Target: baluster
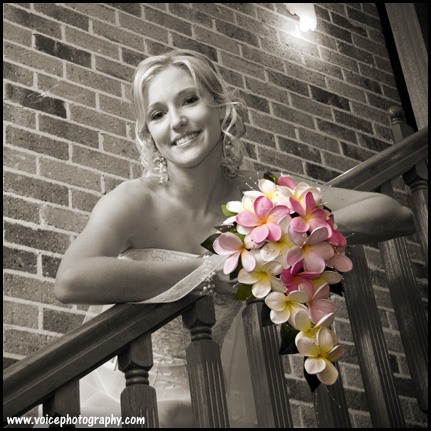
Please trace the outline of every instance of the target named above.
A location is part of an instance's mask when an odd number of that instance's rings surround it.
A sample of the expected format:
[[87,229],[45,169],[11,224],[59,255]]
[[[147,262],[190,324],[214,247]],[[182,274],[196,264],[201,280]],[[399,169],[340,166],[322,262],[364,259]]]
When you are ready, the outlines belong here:
[[118,355],[118,365],[120,370],[125,373],[126,383],[126,387],[121,394],[121,409],[123,421],[127,418],[145,418],[145,424],[122,424],[126,428],[155,428],[159,427],[156,394],[155,389],[149,385],[149,371],[153,365],[153,361],[151,337],[151,333],[145,333],[134,340],[129,344],[125,351]]
[[[351,424],[346,400],[340,372],[338,379],[335,384],[327,386],[320,384],[313,394],[313,400],[316,417],[319,428],[351,428]],[[338,364],[335,364],[338,371],[339,369]]]
[[402,411],[389,362],[386,344],[382,329],[364,250],[362,246],[356,245],[346,250],[353,263],[353,271],[344,273],[345,285],[344,297],[349,317],[356,350],[358,357],[373,426],[379,428],[405,427]]
[[[427,255],[428,257],[428,168],[424,160],[416,165],[403,175],[404,182],[409,186],[411,191],[410,198],[410,204],[414,214],[417,230],[416,235],[420,242],[425,258],[425,262],[428,268]],[[392,125],[392,131],[394,142],[397,143],[409,136],[413,134],[413,130],[405,121],[403,109],[399,106],[392,106],[388,111]]]
[[[66,418],[67,414],[71,419],[79,417],[80,413],[79,386],[79,379],[73,379],[68,382],[56,390],[51,398],[46,401],[43,405],[43,416],[48,415],[49,417],[56,418],[62,417]],[[74,424],[66,424],[61,427],[70,428],[75,428]],[[49,428],[59,428],[59,423],[57,424],[51,424]]]
[[277,327],[273,325],[262,327],[262,315],[263,301],[249,301],[243,312],[243,322],[249,362],[258,423],[260,428],[292,428],[293,426],[283,367],[279,352]]
[[191,342],[186,350],[187,366],[188,370],[193,414],[196,428],[229,428],[229,423],[223,372],[221,362],[219,345],[211,338],[211,328],[215,322],[215,316],[213,300],[212,296],[205,295],[198,299],[187,312],[183,314],[183,322],[190,331],[191,335]]
[[[396,238],[391,240],[379,243],[385,268],[385,272],[395,313],[409,368],[412,378],[419,407],[423,411],[428,411],[428,326],[423,304],[418,290],[409,255],[405,238]],[[393,197],[392,185],[389,181],[380,187],[381,192]]]

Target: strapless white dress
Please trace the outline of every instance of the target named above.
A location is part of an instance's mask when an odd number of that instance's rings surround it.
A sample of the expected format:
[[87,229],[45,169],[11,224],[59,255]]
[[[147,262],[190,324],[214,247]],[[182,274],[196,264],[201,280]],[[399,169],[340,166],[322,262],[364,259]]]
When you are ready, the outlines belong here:
[[[184,327],[180,316],[152,334],[152,338],[154,365],[149,374],[150,385],[156,389],[160,428],[193,428],[193,422],[188,375],[186,364],[186,347],[190,342],[190,331]],[[222,362],[225,378],[230,423],[231,427],[253,428],[257,425],[241,315],[242,304],[229,298],[224,301],[217,300],[216,294],[215,303],[216,324],[212,327],[212,338],[221,346]],[[83,416],[108,416],[112,414],[121,418],[120,403],[120,395],[125,386],[125,376],[116,367],[116,360],[111,360],[80,380],[81,412]],[[178,299],[193,290],[201,282],[206,271],[212,271],[212,267],[201,267],[163,294],[146,302],[171,302]],[[153,249],[143,250],[134,249],[121,254],[118,258],[151,261],[179,260],[197,256],[174,251]],[[220,264],[220,256],[211,256],[210,265],[216,266]],[[100,312],[112,306],[91,307],[91,311]]]

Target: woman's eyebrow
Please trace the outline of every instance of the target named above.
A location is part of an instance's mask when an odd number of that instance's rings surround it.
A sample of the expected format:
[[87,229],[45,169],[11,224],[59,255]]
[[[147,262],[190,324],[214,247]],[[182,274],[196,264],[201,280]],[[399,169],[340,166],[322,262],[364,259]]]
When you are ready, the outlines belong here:
[[[193,93],[197,93],[197,88],[193,86],[194,87],[188,87],[181,90],[176,94],[175,98],[180,98],[184,96],[186,94],[193,92]],[[155,102],[149,105],[147,109],[147,112],[151,111],[153,108],[158,106],[159,105],[163,105],[163,102],[159,101],[155,101]]]

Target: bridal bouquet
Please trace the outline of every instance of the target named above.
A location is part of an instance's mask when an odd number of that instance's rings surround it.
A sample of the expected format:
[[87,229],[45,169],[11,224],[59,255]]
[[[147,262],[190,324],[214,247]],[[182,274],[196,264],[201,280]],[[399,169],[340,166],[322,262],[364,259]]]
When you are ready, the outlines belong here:
[[244,301],[263,298],[269,316],[268,323],[281,324],[282,343],[280,354],[300,353],[305,356],[304,373],[313,391],[320,382],[327,385],[335,383],[339,373],[333,364],[343,355],[343,348],[338,342],[337,336],[331,331],[330,326],[334,319],[335,304],[327,299],[330,293],[342,294],[341,272],[352,270],[352,263],[344,254],[346,239],[337,229],[331,211],[323,205],[321,191],[302,182],[297,184],[288,176],[277,177],[271,174],[266,174],[259,182],[259,191],[246,191],[241,202],[233,200],[222,207],[224,214],[228,217],[218,229],[218,233],[209,237],[202,245],[213,253],[227,256],[224,266],[224,273],[238,279],[238,289],[234,299]]

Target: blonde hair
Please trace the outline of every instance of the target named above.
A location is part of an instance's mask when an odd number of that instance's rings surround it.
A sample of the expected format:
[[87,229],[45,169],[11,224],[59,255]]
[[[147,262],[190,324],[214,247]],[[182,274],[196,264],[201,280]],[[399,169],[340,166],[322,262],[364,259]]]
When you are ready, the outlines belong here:
[[246,114],[246,105],[234,92],[229,90],[216,67],[205,55],[188,50],[174,50],[162,55],[152,56],[144,60],[138,65],[134,75],[132,89],[132,100],[136,115],[136,142],[140,155],[140,159],[144,169],[143,176],[148,176],[154,168],[153,163],[154,154],[157,150],[154,142],[148,130],[146,122],[146,108],[144,100],[144,89],[155,75],[170,66],[180,67],[189,72],[197,88],[198,94],[202,94],[204,89],[211,95],[214,102],[213,107],[225,107],[225,115],[221,125],[223,137],[222,147],[226,150],[221,164],[227,176],[233,177],[237,175],[244,155],[244,147],[239,138],[245,134],[245,127],[243,123],[243,118]]

